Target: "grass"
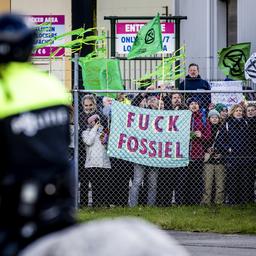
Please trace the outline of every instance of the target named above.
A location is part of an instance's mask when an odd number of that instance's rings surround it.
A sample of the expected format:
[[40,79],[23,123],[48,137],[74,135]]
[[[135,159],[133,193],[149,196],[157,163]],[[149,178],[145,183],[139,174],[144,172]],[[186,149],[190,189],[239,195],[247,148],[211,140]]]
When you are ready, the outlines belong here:
[[236,233],[245,234],[256,234],[256,204],[251,205],[226,207],[215,207],[193,206],[184,206],[164,208],[150,207],[120,208],[122,207],[106,208],[84,208],[79,210],[77,218],[79,222],[84,222],[97,219],[106,218],[113,218],[123,216],[131,216],[145,219],[159,226],[164,229],[173,230],[177,230],[199,232],[213,232],[227,234],[232,234]]

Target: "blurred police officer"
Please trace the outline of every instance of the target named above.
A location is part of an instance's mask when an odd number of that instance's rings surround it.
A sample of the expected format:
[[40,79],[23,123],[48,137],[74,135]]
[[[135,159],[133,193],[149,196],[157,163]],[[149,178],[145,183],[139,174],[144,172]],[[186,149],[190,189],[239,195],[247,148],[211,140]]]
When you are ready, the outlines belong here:
[[70,177],[69,163],[67,154],[69,142],[68,109],[69,101],[63,87],[58,81],[35,69],[29,62],[34,40],[36,35],[35,31],[24,17],[12,14],[2,14],[0,18],[0,137],[2,152],[0,156],[1,169],[0,174],[0,256],[15,255],[28,244],[38,238],[48,233],[62,229],[74,223],[73,212],[71,201],[71,192],[69,183]]

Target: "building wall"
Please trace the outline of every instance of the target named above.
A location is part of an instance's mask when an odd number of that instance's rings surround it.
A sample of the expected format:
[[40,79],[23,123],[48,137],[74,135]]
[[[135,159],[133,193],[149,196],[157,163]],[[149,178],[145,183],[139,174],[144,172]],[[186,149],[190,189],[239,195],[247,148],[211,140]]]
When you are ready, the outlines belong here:
[[[63,0],[59,1],[47,0],[40,1],[30,0],[11,0],[11,12],[18,12],[27,15],[65,15],[65,32],[70,31],[72,26],[71,21],[71,0]],[[60,79],[64,83],[67,88],[71,88],[71,63],[69,57],[65,58],[56,58],[51,60],[46,57],[42,58],[33,58],[33,63],[37,65],[41,68],[52,73]],[[70,51],[66,49],[65,55],[70,56]],[[65,39],[70,41],[70,38]]]
[[251,42],[251,53],[255,52],[256,50],[256,36],[255,23],[255,19],[256,1],[254,0],[238,0],[237,5],[237,12],[238,18],[237,16],[238,21],[237,22],[238,24],[237,39],[239,43],[244,42]]
[[0,3],[0,12],[5,12],[10,10],[10,0],[1,0]]
[[[176,9],[176,15],[187,16],[187,20],[181,21],[181,44],[186,44],[187,67],[191,63],[197,63],[200,67],[200,72],[205,78],[206,72],[206,62],[208,57],[207,54],[207,43],[206,45],[207,39],[207,11],[206,13],[207,5],[207,0],[199,0],[195,1],[187,0],[179,0],[179,9]],[[195,10],[196,8],[196,12],[191,10]]]
[[227,26],[226,21],[227,23],[226,14],[226,6],[225,2],[218,0],[214,2],[214,10],[213,14],[214,18],[213,20],[214,26],[213,38],[214,38],[213,42],[212,51],[211,55],[213,56],[212,60],[212,70],[210,73],[211,78],[215,80],[219,80],[224,78],[224,76],[222,72],[218,69],[218,51],[223,48],[226,47],[227,39]]
[[191,62],[199,64],[201,76],[208,79],[221,79],[222,76],[217,67],[217,50],[226,46],[226,24],[225,3],[218,0],[199,0],[195,1],[187,0],[177,0],[176,3],[175,15],[188,16],[187,20],[181,22],[181,42],[186,45],[187,66]]

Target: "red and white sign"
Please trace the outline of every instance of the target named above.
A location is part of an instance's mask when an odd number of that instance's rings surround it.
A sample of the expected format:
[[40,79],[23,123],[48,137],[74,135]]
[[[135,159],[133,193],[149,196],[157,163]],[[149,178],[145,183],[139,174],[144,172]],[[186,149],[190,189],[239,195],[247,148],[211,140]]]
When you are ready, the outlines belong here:
[[[34,45],[38,45],[46,43],[50,41],[53,37],[58,36],[65,33],[65,16],[63,15],[31,15],[30,18],[35,25],[36,23],[37,37],[37,38]],[[33,54],[33,56],[38,57],[49,57],[51,53],[55,52],[59,47],[58,46],[64,43],[64,39],[60,39],[62,40],[56,40],[52,45],[41,48],[36,50]],[[63,48],[54,56],[63,56],[65,52],[65,48]]]
[[[146,23],[132,23],[128,22],[130,23],[116,23],[116,52],[120,54],[128,54],[132,47],[132,45],[138,32]],[[166,53],[172,53],[175,49],[175,38],[174,27],[174,23],[166,22],[165,23],[161,23],[162,34],[163,46],[163,51]]]

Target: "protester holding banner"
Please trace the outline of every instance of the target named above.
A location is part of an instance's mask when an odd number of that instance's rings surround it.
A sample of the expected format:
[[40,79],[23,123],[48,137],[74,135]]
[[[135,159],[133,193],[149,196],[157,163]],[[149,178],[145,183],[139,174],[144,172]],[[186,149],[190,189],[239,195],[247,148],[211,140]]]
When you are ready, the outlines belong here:
[[[160,169],[158,179],[157,203],[157,205],[162,206],[169,206],[173,204],[178,204],[176,205],[182,204],[183,200],[182,198],[184,185],[183,182],[184,171],[186,171],[186,167],[177,167],[175,168],[168,168]],[[166,95],[163,99],[164,103],[164,109],[169,110],[184,110],[188,109],[186,105],[182,103],[182,95],[178,93],[174,93],[170,95]]]
[[249,132],[249,126],[247,121],[244,116],[244,109],[240,104],[233,105],[230,111],[230,116],[226,122],[222,127],[216,141],[215,145],[217,150],[225,153],[226,180],[225,184],[226,198],[226,204],[236,204],[245,203],[249,201],[248,192],[248,184],[252,183],[250,182],[251,177],[249,167],[251,159],[250,152],[251,144],[252,144]]
[[[147,201],[147,205],[151,206],[155,205],[156,201],[157,190],[157,186],[158,172],[159,172],[158,168],[156,168],[152,167],[148,168],[145,166],[138,164],[134,163],[134,173],[130,193],[129,206],[131,207],[135,207],[138,203],[139,194],[140,190],[140,187],[144,178],[144,176],[148,175],[148,186]],[[149,96],[147,100],[147,104],[148,108],[157,110],[159,107],[159,100],[154,96]],[[140,103],[137,100],[136,104]]]
[[204,145],[211,137],[211,131],[209,122],[206,119],[206,123],[203,119],[203,116],[200,110],[200,106],[201,102],[199,101],[198,97],[195,96],[190,98],[187,102],[189,106],[189,108],[192,113],[191,127],[190,146],[190,161],[187,169],[188,171],[184,186],[186,186],[185,199],[185,203],[190,204],[200,204],[202,196],[203,190],[203,166],[204,154],[205,150]]
[[[111,205],[120,206],[127,206],[128,202],[129,192],[129,183],[132,177],[133,164],[131,162],[120,159],[113,157],[110,158],[111,162],[111,168],[112,170],[109,179],[110,177],[110,190],[111,192],[109,201]],[[117,96],[117,101],[130,106],[131,102],[125,93],[118,93]]]
[[[190,90],[211,90],[209,83],[205,80],[203,80],[199,74],[199,65],[194,63],[191,63],[189,66],[188,70],[188,74],[185,79],[179,86],[179,90],[185,90],[183,91]],[[201,103],[201,106],[199,107],[203,108],[208,109],[208,107],[211,102],[211,95],[209,94],[203,93],[205,94],[198,94],[197,95],[197,96]],[[197,94],[189,94],[186,94],[187,98]]]

